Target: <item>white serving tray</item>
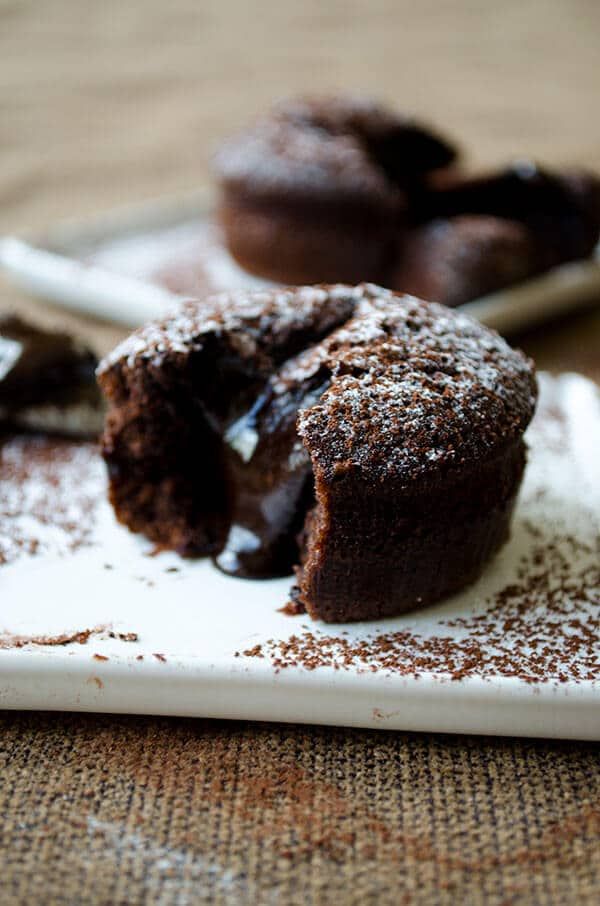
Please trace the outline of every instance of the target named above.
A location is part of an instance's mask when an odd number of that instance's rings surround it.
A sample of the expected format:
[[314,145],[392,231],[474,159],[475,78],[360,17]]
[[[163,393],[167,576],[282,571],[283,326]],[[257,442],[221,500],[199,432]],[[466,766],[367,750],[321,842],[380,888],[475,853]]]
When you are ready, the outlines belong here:
[[[46,519],[35,525],[36,501],[41,496],[34,473],[17,493],[30,502],[26,512],[14,514],[14,525],[40,539],[36,556],[23,553],[0,569],[0,708],[67,710],[253,719],[413,730],[588,739],[600,738],[600,632],[596,632],[600,587],[588,587],[585,595],[564,593],[559,602],[564,612],[559,630],[555,611],[543,593],[523,608],[517,630],[510,622],[517,611],[510,601],[497,610],[498,626],[506,621],[505,647],[521,672],[530,672],[543,650],[548,666],[541,680],[524,681],[491,664],[467,669],[465,679],[452,679],[448,668],[376,669],[359,657],[347,664],[334,643],[329,664],[310,671],[303,666],[276,667],[289,636],[340,637],[346,646],[393,632],[397,651],[411,659],[411,637],[421,640],[444,636],[454,646],[472,634],[483,651],[499,643],[474,632],[500,589],[523,582],[522,557],[529,558],[529,569],[540,569],[535,550],[551,542],[567,559],[567,578],[574,583],[598,567],[600,530],[600,398],[596,386],[574,374],[555,379],[543,375],[540,412],[529,432],[530,460],[511,539],[475,587],[437,606],[383,622],[333,626],[313,622],[305,615],[288,617],[278,610],[287,600],[291,579],[252,582],[224,577],[206,561],[183,561],[170,552],[151,556],[148,543],[117,525],[104,498],[104,468],[95,454],[71,464],[58,482],[64,487],[90,488],[99,500],[92,515],[77,515],[75,494],[69,519],[90,521],[91,543],[69,554],[68,537]],[[94,627],[105,627],[86,642],[55,647],[22,640],[75,632]],[[568,654],[565,645],[570,633],[587,628],[586,660]],[[108,631],[139,634],[134,642],[110,637]],[[262,646],[263,658],[246,654],[257,646]]]
[[[0,238],[0,270],[19,287],[34,296],[86,314],[134,327],[164,312],[185,295],[203,295],[210,291],[268,286],[269,282],[252,276],[239,268],[222,245],[210,218],[213,201],[208,192],[198,192],[125,208],[86,222],[80,221],[55,227],[45,234],[24,239],[9,237]],[[600,295],[600,262],[597,257],[560,266],[541,276],[469,303],[462,308],[505,335],[589,304],[596,304]],[[178,294],[165,288],[161,275],[174,266],[200,270],[201,278]]]

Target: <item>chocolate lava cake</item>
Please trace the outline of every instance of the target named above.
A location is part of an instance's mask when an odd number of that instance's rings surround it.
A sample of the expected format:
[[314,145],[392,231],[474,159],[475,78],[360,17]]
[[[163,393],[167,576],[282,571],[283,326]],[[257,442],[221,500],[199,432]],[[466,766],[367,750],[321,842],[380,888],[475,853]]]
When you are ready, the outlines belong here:
[[340,285],[219,295],[200,302],[186,302],[171,316],[138,329],[103,361],[97,374],[109,404],[103,447],[110,478],[110,497],[119,520],[161,546],[191,556],[212,555],[222,570],[236,576],[263,578],[297,572],[298,596],[313,617],[333,622],[384,617],[436,601],[473,581],[507,538],[511,514],[525,465],[523,434],[535,409],[536,387],[532,363],[493,332],[463,314],[368,284],[352,287]]
[[545,170],[526,160],[498,171],[475,175],[462,170],[455,147],[429,129],[370,100],[346,97],[300,98],[281,103],[249,129],[226,142],[214,159],[221,192],[217,213],[229,252],[246,271],[285,284],[372,280],[392,288],[454,306],[534,276],[560,264],[589,257],[600,237],[600,179],[584,170]]
[[338,281],[380,280],[393,259],[394,248],[405,221],[408,204],[407,188],[422,179],[424,174],[449,164],[457,154],[452,146],[426,128],[367,99],[338,97],[334,98],[302,98],[282,103],[252,128],[227,142],[216,155],[215,167],[222,191],[218,213],[230,252],[244,269],[279,282],[293,284]]

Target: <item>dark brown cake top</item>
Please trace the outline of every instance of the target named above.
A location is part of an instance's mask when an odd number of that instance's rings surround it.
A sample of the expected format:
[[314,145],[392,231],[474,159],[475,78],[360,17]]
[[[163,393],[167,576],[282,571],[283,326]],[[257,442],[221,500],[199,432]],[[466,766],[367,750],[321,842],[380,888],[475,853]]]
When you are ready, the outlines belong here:
[[536,393],[533,363],[499,336],[467,315],[370,285],[360,287],[362,298],[353,318],[317,348],[287,365],[285,379],[294,380],[310,369],[326,367],[332,374],[331,384],[318,403],[299,413],[298,429],[315,465],[329,473],[359,470],[366,478],[381,480],[392,477],[410,484],[422,480],[430,481],[495,454],[522,435],[534,412]]
[[200,351],[216,340],[222,348],[245,360],[261,360],[261,364],[274,366],[345,321],[354,309],[356,291],[351,286],[319,287],[229,292],[213,295],[202,301],[185,301],[167,317],[149,323],[135,331],[121,343],[101,362],[98,372],[99,377],[115,366],[134,369],[141,360],[149,360],[158,368],[166,358],[185,357],[195,351]]
[[203,349],[209,337],[220,339],[223,355],[232,351],[243,361],[259,361],[255,372],[271,370],[271,384],[275,394],[307,381],[319,371],[328,387],[319,399],[298,413],[298,431],[316,467],[332,475],[355,469],[371,480],[393,479],[411,485],[430,482],[495,455],[522,434],[534,411],[536,392],[533,364],[495,333],[464,314],[367,284],[352,288],[342,285],[219,295],[202,302],[187,302],[172,317],[144,326],[121,344],[101,365],[100,375],[108,369],[160,368],[167,358],[172,361]]
[[295,203],[312,203],[316,201],[366,204],[389,211],[402,202],[401,185],[415,176],[446,165],[455,157],[455,151],[448,143],[411,119],[403,117],[368,99],[344,97],[294,98],[275,107],[271,114],[223,145],[215,158],[215,167],[225,189],[258,199],[281,201],[287,199]]

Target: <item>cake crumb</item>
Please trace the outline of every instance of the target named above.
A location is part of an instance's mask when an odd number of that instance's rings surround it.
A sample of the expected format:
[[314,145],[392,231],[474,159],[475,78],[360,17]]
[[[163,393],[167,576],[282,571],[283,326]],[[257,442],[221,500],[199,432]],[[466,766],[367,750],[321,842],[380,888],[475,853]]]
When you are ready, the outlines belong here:
[[136,642],[139,640],[139,636],[137,632],[119,632],[109,631],[109,637],[114,639],[118,639],[125,642]]
[[300,615],[306,613],[306,610],[304,606],[300,601],[296,600],[289,600],[286,604],[279,608],[278,607],[278,612],[288,616],[295,616]]

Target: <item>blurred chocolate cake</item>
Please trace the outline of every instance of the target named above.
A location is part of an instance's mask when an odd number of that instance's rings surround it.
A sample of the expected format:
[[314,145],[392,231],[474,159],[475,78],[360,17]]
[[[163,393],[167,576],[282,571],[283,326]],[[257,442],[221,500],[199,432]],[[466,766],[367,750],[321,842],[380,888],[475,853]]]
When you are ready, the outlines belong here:
[[0,319],[0,425],[5,429],[23,429],[72,436],[92,437],[100,433],[103,420],[103,404],[95,378],[96,358],[92,351],[65,332],[49,331],[28,323],[15,315],[2,315]]
[[248,272],[285,284],[372,281],[454,306],[537,275],[560,264],[591,256],[600,236],[600,179],[584,170],[564,169],[552,172],[526,160],[495,172],[474,175],[462,169],[455,146],[424,126],[374,102],[354,97],[297,98],[280,104],[251,127],[225,143],[215,157],[215,169],[221,192],[217,213],[230,254]]
[[216,156],[215,167],[222,191],[218,213],[230,252],[243,269],[279,282],[291,283],[380,281],[389,268],[398,234],[407,219],[410,187],[421,181],[426,173],[449,164],[456,156],[455,148],[423,126],[365,98],[337,98],[294,99],[277,107],[253,127],[227,142]]

